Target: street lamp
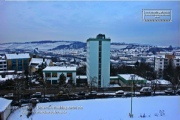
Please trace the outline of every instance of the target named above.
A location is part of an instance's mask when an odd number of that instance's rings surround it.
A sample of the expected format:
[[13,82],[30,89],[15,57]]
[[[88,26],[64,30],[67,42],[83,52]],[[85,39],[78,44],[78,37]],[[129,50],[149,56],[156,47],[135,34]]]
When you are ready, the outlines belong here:
[[129,114],[130,118],[133,118],[132,109],[132,103],[133,91],[133,85],[135,77],[135,75],[133,73],[131,76],[130,74],[131,86],[131,112]]

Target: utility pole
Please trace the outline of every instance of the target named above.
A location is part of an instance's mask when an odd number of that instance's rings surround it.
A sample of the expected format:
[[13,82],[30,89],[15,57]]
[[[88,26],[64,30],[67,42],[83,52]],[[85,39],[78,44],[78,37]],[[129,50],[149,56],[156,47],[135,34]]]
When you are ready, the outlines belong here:
[[132,108],[132,104],[133,100],[132,102],[133,92],[133,83],[135,76],[133,73],[131,76],[130,74],[131,86],[131,110],[129,114],[130,118],[133,118]]

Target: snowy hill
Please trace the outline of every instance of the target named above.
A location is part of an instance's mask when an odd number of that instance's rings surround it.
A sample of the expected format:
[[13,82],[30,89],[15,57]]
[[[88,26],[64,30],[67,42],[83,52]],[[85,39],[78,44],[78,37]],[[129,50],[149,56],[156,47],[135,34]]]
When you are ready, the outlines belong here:
[[31,119],[36,120],[142,120],[179,120],[180,116],[180,107],[179,109],[180,101],[180,96],[155,96],[153,97],[137,97],[133,98],[133,105],[132,112],[134,117],[132,118],[129,117],[130,109],[131,98],[119,98],[99,99],[85,100],[65,101],[59,102],[41,103],[37,104],[36,108],[33,110],[33,114],[28,118],[26,117],[27,107],[24,107],[15,111],[9,116],[8,120],[27,120]]
[[[83,42],[69,41],[51,41],[47,40],[49,41],[41,41],[31,42],[13,43],[1,43],[0,46],[0,50],[7,49],[16,49],[31,50],[35,48],[38,48],[40,50],[45,51],[53,49],[57,49],[72,48],[77,48],[79,44],[82,44],[82,45],[78,47],[82,47],[86,46],[84,45],[85,43],[83,44]],[[63,47],[64,46],[66,47]]]

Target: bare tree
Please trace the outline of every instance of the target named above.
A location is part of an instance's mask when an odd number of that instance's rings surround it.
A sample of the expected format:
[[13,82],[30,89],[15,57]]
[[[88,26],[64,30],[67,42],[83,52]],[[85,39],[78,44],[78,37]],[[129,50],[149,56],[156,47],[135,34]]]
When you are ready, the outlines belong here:
[[92,92],[93,87],[96,87],[97,85],[97,77],[95,75],[94,77],[90,77],[89,85],[91,89]]

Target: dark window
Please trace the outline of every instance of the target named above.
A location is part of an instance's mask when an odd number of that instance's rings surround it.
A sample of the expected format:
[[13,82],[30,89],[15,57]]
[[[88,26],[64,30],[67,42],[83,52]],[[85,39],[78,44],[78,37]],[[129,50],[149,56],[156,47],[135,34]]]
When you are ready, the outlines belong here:
[[16,60],[12,60],[12,65],[16,65]]
[[99,69],[101,69],[101,63],[99,63]]
[[46,73],[45,76],[47,77],[51,77],[51,74],[50,73]]
[[72,73],[67,73],[67,77],[72,77]]
[[51,80],[46,80],[47,85],[48,84],[51,84]]
[[52,84],[57,84],[57,80],[52,80]]
[[57,73],[52,73],[52,77],[57,77]]
[[22,66],[20,66],[22,65],[18,66],[18,70],[21,71],[22,71]]
[[101,80],[101,74],[100,73],[98,77],[100,77],[97,79]]

